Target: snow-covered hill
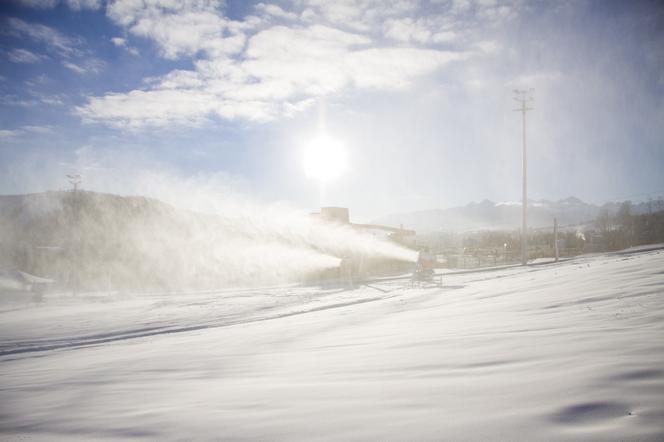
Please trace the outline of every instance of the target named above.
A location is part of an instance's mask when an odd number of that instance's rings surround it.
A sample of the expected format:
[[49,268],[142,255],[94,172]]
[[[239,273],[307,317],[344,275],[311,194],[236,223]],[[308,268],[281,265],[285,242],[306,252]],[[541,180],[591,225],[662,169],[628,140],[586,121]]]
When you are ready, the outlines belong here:
[[397,244],[347,226],[315,220],[302,211],[248,205],[220,211],[200,212],[181,209],[152,198],[119,196],[79,190],[76,194],[69,192],[49,192],[38,194],[0,197],[0,269],[18,270],[55,280],[61,288],[92,290],[153,290],[206,289],[248,284],[302,281],[338,267],[342,257],[355,256],[369,262],[383,259],[409,263],[417,259],[416,253]]
[[664,250],[648,252],[581,257],[560,264],[502,269],[496,271],[445,275],[443,287],[411,287],[407,280],[380,281],[354,290],[329,290],[297,286],[215,292],[68,296],[47,295],[43,304],[34,307],[28,301],[0,305],[0,404],[0,433],[3,439],[264,440],[554,440],[558,441],[619,440],[659,441],[664,438]]

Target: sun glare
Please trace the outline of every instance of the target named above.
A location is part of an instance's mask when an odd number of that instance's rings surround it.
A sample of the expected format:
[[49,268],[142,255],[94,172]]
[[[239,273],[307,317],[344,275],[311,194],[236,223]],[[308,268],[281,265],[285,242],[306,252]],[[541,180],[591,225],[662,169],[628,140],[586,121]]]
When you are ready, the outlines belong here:
[[337,140],[332,139],[326,136],[320,136],[311,141],[304,151],[303,160],[303,165],[306,176],[323,182],[328,182],[338,178],[345,172],[348,166],[348,160],[347,153],[343,144]]

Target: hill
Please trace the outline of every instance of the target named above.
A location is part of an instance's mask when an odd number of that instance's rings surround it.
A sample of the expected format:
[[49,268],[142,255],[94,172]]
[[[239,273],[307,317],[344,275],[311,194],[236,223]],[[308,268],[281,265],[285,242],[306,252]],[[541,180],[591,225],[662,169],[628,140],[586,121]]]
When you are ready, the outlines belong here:
[[85,191],[76,192],[50,192],[26,195],[0,196],[0,270],[12,272],[19,271],[55,280],[61,289],[104,290],[207,289],[235,285],[301,281],[338,267],[342,257],[353,257],[376,263],[383,259],[402,262],[416,259],[415,253],[398,245],[367,234],[350,227],[313,220],[306,212],[257,207],[211,214],[183,210],[151,198],[111,195]]

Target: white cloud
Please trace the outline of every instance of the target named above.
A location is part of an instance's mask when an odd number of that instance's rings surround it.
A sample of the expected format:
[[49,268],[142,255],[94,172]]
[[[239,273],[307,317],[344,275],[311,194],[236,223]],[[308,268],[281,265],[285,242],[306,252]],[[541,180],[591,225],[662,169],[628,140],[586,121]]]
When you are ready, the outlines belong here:
[[51,80],[47,75],[43,74],[40,74],[36,76],[25,80],[25,84],[30,88],[33,89],[40,86],[44,85],[50,82]]
[[451,12],[457,14],[461,14],[465,13],[469,11],[471,7],[471,0],[453,0],[451,10]]
[[58,0],[14,0],[23,6],[32,8],[37,9],[50,9],[54,7],[58,2]]
[[127,43],[126,39],[118,37],[113,37],[115,38],[111,38],[111,41],[115,46],[120,47],[126,47]]
[[[470,52],[433,49],[438,44],[457,42],[461,37],[454,27],[454,22],[443,14],[432,14],[416,18],[403,17],[418,9],[419,2],[414,0],[341,0],[333,2],[318,0],[303,0],[292,3],[290,8],[264,3],[255,6],[257,16],[248,16],[242,21],[233,21],[224,16],[224,3],[210,0],[151,0],[147,1],[117,0],[107,6],[108,17],[131,35],[153,40],[162,57],[169,59],[192,58],[194,69],[176,70],[157,78],[148,79],[143,88],[124,93],[111,93],[91,98],[75,111],[87,122],[99,122],[130,129],[177,124],[194,126],[204,124],[212,118],[264,121],[290,116],[309,107],[317,97],[354,89],[397,90],[409,87],[416,78],[430,74],[450,62],[466,58]],[[128,47],[126,38],[116,37],[111,40],[118,47]],[[399,43],[396,47],[384,44],[383,35]]]
[[38,95],[33,99],[19,99],[18,97],[10,95],[6,95],[4,96],[0,96],[0,104],[10,106],[31,107],[45,105],[53,106],[57,106],[64,105],[63,97],[59,96]]
[[29,23],[15,17],[5,18],[3,25],[3,32],[16,37],[27,38],[39,43],[43,44],[50,50],[62,56],[67,57],[75,55],[80,55],[81,51],[78,48],[81,44],[79,40],[64,35],[53,28],[44,25],[33,23]]
[[17,129],[9,130],[0,130],[0,140],[3,139],[15,138],[29,134],[38,134],[42,135],[52,133],[53,131],[53,126],[45,126],[27,125],[21,127]]
[[139,55],[139,50],[134,47],[130,46],[125,38],[117,37],[113,37],[115,38],[111,38],[111,42],[117,47],[119,47],[123,48],[132,55],[137,56]]
[[63,66],[72,71],[78,74],[82,75],[87,73],[86,69],[74,63],[69,62],[65,61],[64,63],[63,61]]
[[155,82],[159,84],[159,89],[168,89],[172,90],[179,89],[190,89],[203,88],[206,84],[206,83],[200,74],[194,71],[180,70],[174,70],[160,79],[150,79],[150,81]]
[[8,52],[8,58],[11,62],[18,63],[29,63],[27,64],[39,62],[43,57],[32,52],[24,49],[13,49]]
[[416,0],[338,0],[334,1],[320,0],[304,0],[306,16],[309,20],[316,21],[322,20],[334,25],[359,31],[369,31],[380,26],[385,18],[415,14],[420,2]]
[[64,101],[56,96],[54,97],[44,96],[39,99],[40,103],[42,103],[48,105],[56,106],[60,106],[65,104]]
[[101,8],[102,4],[103,4],[102,0],[66,0],[65,2],[70,9],[77,10],[85,10],[83,9],[95,10]]
[[184,55],[193,55],[200,51],[211,41],[223,40],[223,32],[225,25],[225,20],[210,12],[189,12],[184,14],[174,14],[164,15],[157,18],[151,17],[145,17],[140,19],[130,28],[130,32],[138,36],[150,38],[157,43],[164,57],[174,59]]
[[42,126],[32,125],[26,125],[21,128],[23,131],[32,133],[43,134],[48,134],[53,133],[54,129],[53,126],[47,125]]
[[225,3],[219,0],[147,0],[143,1],[129,0],[116,0],[109,3],[107,9],[107,14],[113,21],[122,26],[128,27],[135,23],[141,19],[149,16],[156,17],[172,14],[185,14],[189,12],[214,12],[219,10]]
[[458,33],[454,31],[442,31],[444,32],[439,32],[432,34],[431,41],[435,43],[447,43],[452,42],[458,39],[459,37]]
[[270,119],[275,111],[274,104],[258,101],[240,101],[224,100],[212,94],[199,90],[191,90],[157,89],[146,91],[136,90],[126,94],[108,94],[102,97],[92,97],[87,105],[77,108],[77,112],[85,122],[104,122],[120,128],[137,129],[146,126],[164,127],[174,125],[199,126],[207,121],[209,115],[214,114],[230,120],[239,118],[258,121]]
[[562,73],[558,71],[533,71],[522,75],[521,75],[506,83],[506,87],[511,89],[516,88],[522,89],[529,88],[533,88],[536,90],[542,90],[551,87],[562,79]]
[[66,4],[70,8],[77,11],[86,9],[95,10],[101,8],[103,3],[102,0],[66,0],[62,1],[58,0],[14,0],[23,6],[38,9],[53,9],[57,4],[62,3]]
[[272,4],[258,3],[255,8],[258,11],[266,15],[289,20],[294,20],[298,18],[298,15],[292,12],[288,12],[276,5]]
[[479,13],[480,17],[492,23],[500,23],[510,18],[514,13],[514,7],[508,4],[499,4],[495,2],[489,1],[485,1],[484,4],[480,0],[479,5]]
[[410,17],[389,19],[385,20],[382,27],[383,34],[388,38],[397,41],[407,43],[424,44],[431,43],[436,44],[453,42],[459,38],[459,34],[453,30],[448,18],[440,15],[432,15],[423,18],[415,19]]
[[482,53],[490,55],[494,55],[500,52],[502,48],[501,44],[497,41],[493,40],[484,40],[478,42],[474,44],[474,47]]
[[294,102],[290,102],[286,101],[284,104],[284,112],[286,117],[291,117],[311,107],[315,103],[315,99],[311,98],[307,98],[299,101]]
[[469,54],[457,52],[447,52],[424,49],[402,48],[374,48],[351,54],[354,82],[356,86],[384,89],[408,87],[414,78],[430,73],[436,69],[452,61],[464,59]]
[[315,97],[341,91],[347,88],[396,89],[407,87],[415,77],[429,73],[449,62],[462,58],[465,54],[413,48],[374,48],[370,38],[359,34],[341,31],[327,26],[315,25],[304,28],[275,26],[256,33],[249,41],[241,59],[218,58],[201,60],[195,63],[195,70],[177,70],[152,81],[149,89],[91,98],[87,104],[78,108],[77,112],[86,122],[104,122],[121,127],[134,129],[144,126],[164,126],[173,124],[198,125],[205,123],[211,117],[264,121],[291,115],[310,106]]
[[[319,95],[337,91],[352,82],[350,64],[356,63],[347,57],[355,48],[369,45],[372,41],[366,37],[318,25],[307,28],[297,29],[278,26],[260,32],[250,39],[246,53],[246,59],[240,66],[250,79],[241,89],[234,91],[235,95],[267,94],[266,98],[283,98],[300,93],[308,95]],[[259,79],[257,85],[251,79]]]
[[0,130],[0,139],[14,138],[18,135],[20,135],[20,131],[16,130]]
[[99,59],[91,58],[78,63],[74,63],[67,61],[63,61],[63,66],[72,71],[80,75],[94,74],[98,74],[102,70],[104,66],[104,62]]
[[425,43],[430,40],[432,33],[422,22],[414,20],[410,18],[406,18],[402,19],[393,19],[387,20],[384,24],[384,33],[386,37],[403,42],[408,42],[412,41],[420,43]]
[[192,56],[205,51],[215,55],[236,54],[242,50],[245,40],[242,30],[246,25],[225,18],[220,10],[223,3],[217,1],[195,0],[182,1],[164,0],[152,0],[144,4],[129,0],[119,0],[110,4],[107,9],[108,16],[116,23],[127,28],[131,34],[153,40],[157,45],[162,56],[169,59],[175,59],[185,56]]

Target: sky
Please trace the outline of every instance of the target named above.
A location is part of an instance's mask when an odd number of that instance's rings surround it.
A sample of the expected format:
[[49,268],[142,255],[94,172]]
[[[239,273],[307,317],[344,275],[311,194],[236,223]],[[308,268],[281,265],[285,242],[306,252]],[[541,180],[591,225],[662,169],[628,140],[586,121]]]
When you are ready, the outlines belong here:
[[[512,201],[521,199],[521,114],[514,111],[513,89],[533,89],[533,110],[527,113],[529,198],[554,200],[575,196],[592,203],[663,195],[664,186],[664,6],[657,1],[336,0],[298,0],[271,2],[192,0],[9,0],[0,3],[0,195],[68,188],[65,174],[80,173],[84,189],[121,194],[152,195],[157,182],[179,183],[194,194],[200,186],[231,198],[246,198],[267,203],[280,202],[312,210],[322,205],[347,206],[355,220],[370,220],[390,213],[456,206],[479,200]],[[306,146],[323,133],[345,149],[347,166],[344,172],[323,186],[306,174],[302,164]]]

